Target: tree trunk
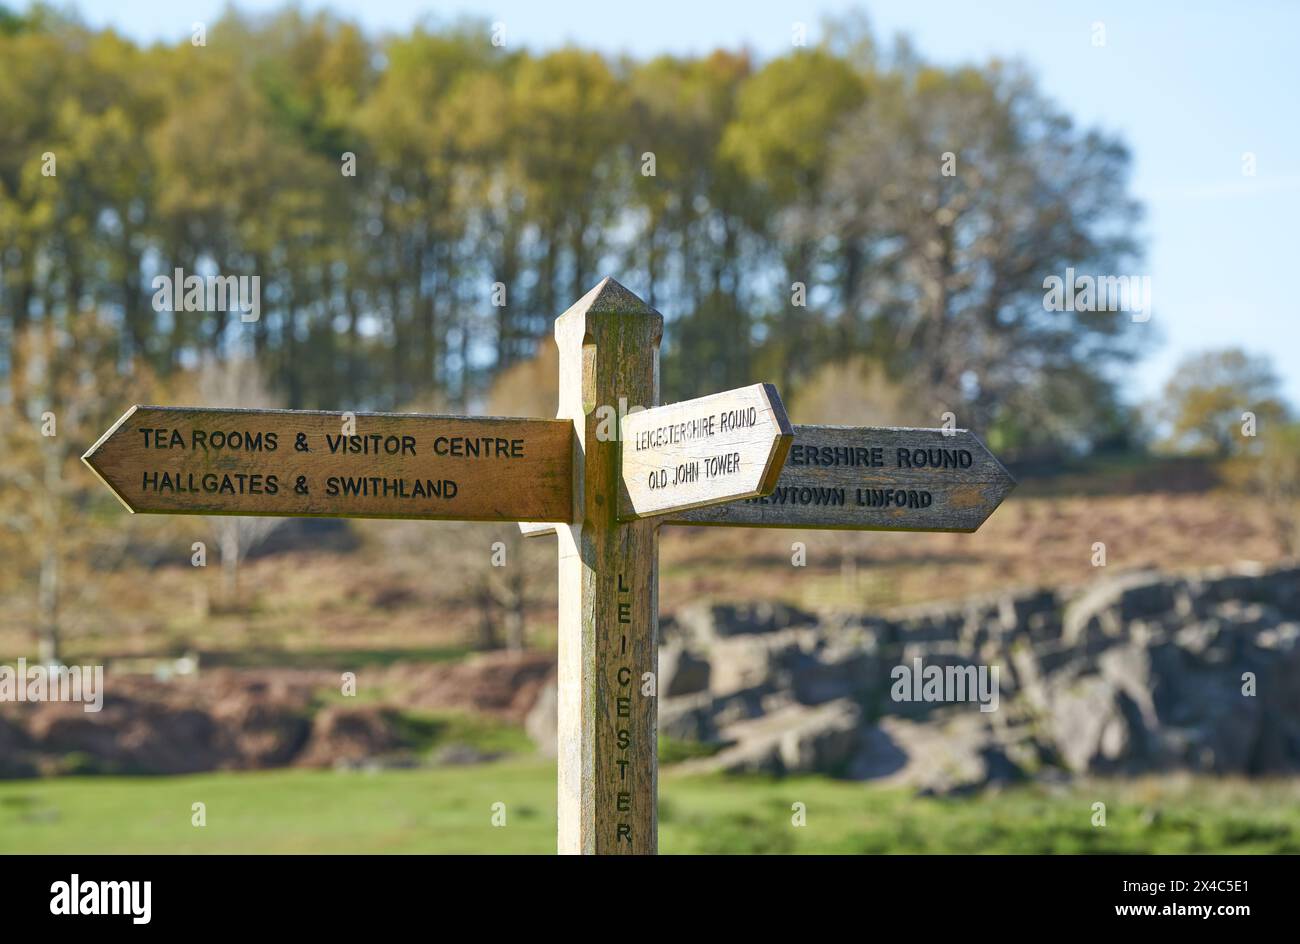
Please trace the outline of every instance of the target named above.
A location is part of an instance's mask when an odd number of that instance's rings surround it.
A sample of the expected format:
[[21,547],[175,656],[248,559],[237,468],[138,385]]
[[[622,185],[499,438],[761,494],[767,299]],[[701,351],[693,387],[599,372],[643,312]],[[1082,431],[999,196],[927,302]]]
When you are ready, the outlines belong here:
[[223,528],[220,541],[222,579],[222,598],[229,607],[235,605],[238,599],[239,583],[239,565],[240,543],[238,524],[232,520],[227,527]]
[[494,618],[495,599],[486,579],[479,587],[475,595],[479,608],[479,620],[478,637],[476,641],[477,648],[484,651],[490,651],[500,648],[496,630],[496,622]]
[[523,569],[516,556],[516,566],[513,574],[508,583],[510,593],[504,619],[507,649],[513,652],[522,652],[525,647],[525,593]]
[[38,622],[39,626],[38,659],[44,665],[58,664],[60,657],[60,633],[58,608],[60,565],[59,542],[59,504],[61,492],[61,455],[55,437],[46,437],[41,445],[44,455],[44,486],[42,500],[42,545],[38,589]]

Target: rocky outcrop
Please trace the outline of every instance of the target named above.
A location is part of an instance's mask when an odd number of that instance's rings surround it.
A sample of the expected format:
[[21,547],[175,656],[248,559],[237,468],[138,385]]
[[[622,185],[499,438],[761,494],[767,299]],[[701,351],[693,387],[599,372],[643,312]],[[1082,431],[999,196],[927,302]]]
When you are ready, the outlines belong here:
[[[0,703],[0,778],[73,773],[175,774],[224,769],[248,769],[287,766],[354,766],[411,762],[421,738],[400,724],[399,710],[411,709],[487,715],[509,722],[522,723],[554,675],[554,656],[546,652],[500,653],[478,655],[457,663],[399,665],[360,670],[357,681],[361,687],[385,692],[385,704],[331,704],[341,692],[342,673],[317,670],[220,668],[170,683],[108,668],[102,711],[87,713],[79,702]],[[433,759],[438,763],[465,762],[468,752],[461,746],[458,753],[441,753]]]
[[541,689],[537,700],[525,719],[525,731],[542,755],[548,757],[556,757],[558,750],[558,692],[556,682],[552,680]]
[[660,647],[659,654],[658,686],[660,695],[670,697],[688,695],[709,689],[711,675],[711,664],[696,651],[681,644],[670,643]]
[[817,706],[807,706],[796,703],[785,704],[765,714],[732,722],[720,729],[720,737],[730,745],[715,755],[682,764],[682,768],[777,774],[812,770],[840,772],[853,757],[857,746],[860,717],[860,706],[848,699],[840,699]]
[[855,753],[845,773],[850,778],[909,787],[926,794],[947,794],[969,792],[991,784],[1018,781],[1042,769],[1046,758],[1029,725],[1021,723],[1002,726],[977,713],[950,713],[924,722],[898,717],[885,717],[861,731]]
[[[712,770],[817,771],[900,783],[935,792],[964,790],[1053,770],[1066,773],[1125,774],[1171,770],[1248,776],[1300,771],[1300,567],[1277,569],[1242,568],[1183,578],[1136,572],[1100,580],[1076,593],[1037,590],[881,615],[820,617],[783,607],[694,607],[664,628],[670,645],[686,646],[709,667],[696,673],[697,691],[660,700],[660,733],[713,745],[712,755],[689,762],[694,768]],[[995,702],[972,699],[979,668],[997,679]],[[913,675],[936,681],[931,697],[912,698],[925,688]]]
[[[882,614],[816,614],[773,604],[694,605],[663,621],[658,679],[660,736],[690,743],[691,769],[780,773],[821,772],[945,793],[1041,775],[1128,774],[1173,770],[1252,776],[1300,771],[1300,568],[1240,569],[1182,577],[1139,572],[1104,578],[1077,592],[1034,590]],[[488,653],[455,663],[398,665],[361,672],[363,687],[385,692],[385,705],[335,705],[341,674],[327,671],[217,669],[174,683],[108,672],[102,712],[85,714],[80,703],[0,704],[0,777],[79,772],[178,773],[302,764],[321,766],[364,764],[412,750],[395,708],[479,713],[524,726],[546,754],[555,752],[556,702],[553,653]],[[466,762],[480,755],[462,749],[438,762]]]
[[81,703],[57,702],[6,704],[0,720],[0,740],[5,730],[19,732],[11,751],[0,749],[6,775],[78,773],[191,773],[216,769],[246,769],[289,764],[305,748],[311,734],[310,707],[315,686],[330,676],[318,673],[219,669],[206,674],[201,683],[192,679],[176,684],[107,672],[103,706],[100,712],[85,712]]

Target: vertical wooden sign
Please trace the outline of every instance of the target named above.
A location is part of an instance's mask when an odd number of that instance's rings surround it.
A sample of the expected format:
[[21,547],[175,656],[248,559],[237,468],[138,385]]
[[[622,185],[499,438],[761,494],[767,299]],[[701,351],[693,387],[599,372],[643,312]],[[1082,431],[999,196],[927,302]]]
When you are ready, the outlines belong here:
[[559,416],[574,423],[574,510],[569,523],[558,526],[559,552],[558,731],[558,849],[563,854],[653,854],[657,852],[657,716],[654,675],[657,671],[657,537],[655,521],[618,521],[621,492],[619,421],[621,405],[653,407],[658,399],[658,356],[663,317],[615,281],[607,278],[556,320],[555,331],[560,363]]

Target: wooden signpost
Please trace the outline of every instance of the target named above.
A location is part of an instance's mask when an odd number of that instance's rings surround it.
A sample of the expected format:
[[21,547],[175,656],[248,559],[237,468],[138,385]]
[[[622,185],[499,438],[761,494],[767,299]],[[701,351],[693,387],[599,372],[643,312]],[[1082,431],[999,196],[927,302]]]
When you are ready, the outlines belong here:
[[667,524],[833,529],[975,532],[1015,485],[1013,478],[976,436],[967,430],[817,426],[794,426],[794,442],[778,482],[761,497],[671,514]]
[[657,852],[657,531],[661,524],[968,531],[976,529],[1014,484],[1000,464],[966,431],[791,427],[774,387],[762,384],[658,408],[661,316],[613,279],[604,280],[556,320],[560,408],[556,420],[412,415],[133,407],[84,455],[84,460],[132,512],[518,521],[526,533],[556,533],[559,540],[558,727],[558,848],[563,853],[647,854]]
[[770,383],[757,385],[628,414],[621,423],[622,455],[621,475],[626,494],[621,497],[620,518],[629,519],[702,507],[732,500],[766,495],[774,488],[794,435],[776,389]]
[[173,514],[359,517],[510,521],[533,516],[568,516],[572,486],[572,425],[558,420],[260,410],[233,410],[137,406],[132,408],[82,457],[130,511]]

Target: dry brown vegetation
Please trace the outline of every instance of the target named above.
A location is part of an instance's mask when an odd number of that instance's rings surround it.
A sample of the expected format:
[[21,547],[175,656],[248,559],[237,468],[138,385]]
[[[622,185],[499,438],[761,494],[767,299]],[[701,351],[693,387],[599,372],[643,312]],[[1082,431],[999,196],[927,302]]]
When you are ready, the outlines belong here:
[[[103,571],[81,570],[64,611],[68,660],[98,656],[203,654],[207,663],[328,666],[363,655],[376,663],[452,659],[480,645],[484,619],[501,619],[501,613],[485,613],[482,589],[493,542],[503,538],[503,526],[405,522],[350,522],[360,542],[355,551],[296,550],[259,557],[243,565],[239,604],[230,607],[221,599],[218,552],[212,547],[208,568],[190,566],[191,542],[203,536],[201,520],[122,518],[136,545],[152,550],[163,563],[120,562]],[[668,613],[695,599],[774,599],[806,607],[867,610],[961,597],[1016,586],[1077,584],[1127,569],[1191,570],[1246,560],[1275,561],[1281,554],[1263,502],[1223,489],[1127,494],[1052,495],[1032,486],[1012,495],[977,534],[840,533],[728,529],[665,528],[661,542],[661,612]],[[546,648],[554,643],[554,538],[542,537],[520,542],[510,564],[527,569],[526,623],[529,645]],[[0,614],[0,652],[34,655],[35,639],[25,587],[10,574],[4,591],[9,603]],[[806,545],[806,567],[791,565],[794,542]],[[1105,570],[1092,565],[1095,542],[1106,544]]]

